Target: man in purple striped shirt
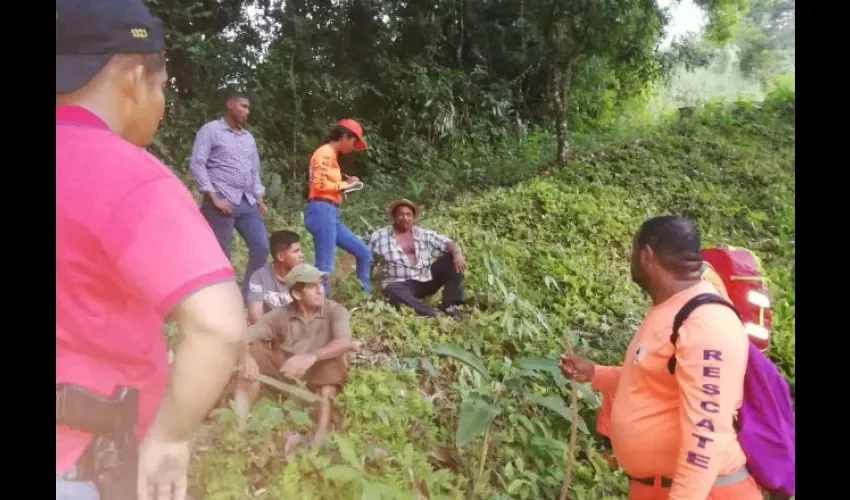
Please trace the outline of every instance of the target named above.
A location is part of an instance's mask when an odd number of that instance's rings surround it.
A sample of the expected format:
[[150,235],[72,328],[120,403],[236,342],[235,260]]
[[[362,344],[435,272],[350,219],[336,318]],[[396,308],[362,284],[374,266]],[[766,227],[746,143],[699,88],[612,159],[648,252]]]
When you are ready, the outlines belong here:
[[264,266],[269,254],[269,244],[263,219],[266,209],[263,199],[265,190],[259,177],[259,156],[255,140],[251,133],[244,129],[250,110],[250,102],[244,94],[230,90],[226,100],[226,110],[222,117],[206,124],[197,132],[190,162],[190,171],[203,196],[201,211],[213,230],[225,254],[230,258],[233,233],[235,227],[249,248],[249,259],[243,281],[243,297],[247,292],[247,283],[254,272]]

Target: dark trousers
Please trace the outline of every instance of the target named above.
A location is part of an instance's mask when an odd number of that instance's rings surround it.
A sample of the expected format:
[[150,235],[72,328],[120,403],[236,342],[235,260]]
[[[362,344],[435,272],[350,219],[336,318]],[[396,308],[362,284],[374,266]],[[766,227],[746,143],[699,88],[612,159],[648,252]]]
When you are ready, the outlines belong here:
[[265,265],[269,255],[269,241],[263,219],[259,213],[256,204],[252,205],[248,202],[247,198],[243,196],[239,205],[234,205],[232,216],[222,215],[205,196],[201,206],[201,212],[211,227],[225,255],[230,259],[231,255],[231,247],[234,228],[245,241],[249,251],[248,260],[242,285],[243,298],[247,298],[247,289],[249,281],[254,272]]
[[456,272],[452,257],[449,253],[445,253],[431,264],[432,281],[422,282],[414,280],[408,280],[401,282],[392,282],[383,289],[391,304],[397,307],[404,305],[412,307],[419,316],[436,317],[436,311],[424,304],[421,299],[434,295],[442,286],[442,309],[461,303],[464,299],[464,291],[462,286],[463,274]]

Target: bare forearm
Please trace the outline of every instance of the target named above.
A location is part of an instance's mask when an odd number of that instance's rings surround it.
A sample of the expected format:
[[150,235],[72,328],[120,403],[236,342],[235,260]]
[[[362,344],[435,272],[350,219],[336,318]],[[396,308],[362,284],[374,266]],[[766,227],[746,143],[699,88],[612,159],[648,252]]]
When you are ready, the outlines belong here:
[[318,350],[314,353],[320,361],[322,360],[333,359],[342,356],[351,349],[353,342],[352,337],[347,337],[339,338],[332,341],[324,347]]
[[458,244],[455,242],[450,240],[446,245],[446,248],[449,253],[454,256],[461,254],[461,251]]
[[248,315],[248,324],[253,325],[257,322],[258,318],[263,315],[263,302],[252,302],[247,305]]
[[206,417],[228,382],[233,370],[245,349],[246,331],[245,320],[238,289],[234,283],[227,283],[233,290],[218,291],[219,296],[192,306],[196,310],[184,317],[177,316],[181,339],[175,353],[170,383],[150,431],[173,441],[188,439]]
[[230,379],[233,368],[238,362],[244,351],[242,344],[208,339],[200,342],[184,341],[177,350],[174,361],[171,383],[161,405],[157,419],[161,423],[157,429],[175,440],[187,439],[208,414]]

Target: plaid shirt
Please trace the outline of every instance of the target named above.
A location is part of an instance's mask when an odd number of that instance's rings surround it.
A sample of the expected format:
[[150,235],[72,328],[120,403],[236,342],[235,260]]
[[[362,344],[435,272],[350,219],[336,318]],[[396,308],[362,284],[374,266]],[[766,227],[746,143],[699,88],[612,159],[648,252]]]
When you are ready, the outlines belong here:
[[383,279],[381,286],[385,287],[390,283],[409,280],[427,282],[432,280],[430,267],[434,260],[447,251],[447,245],[452,239],[427,229],[423,229],[416,226],[412,227],[416,261],[414,265],[410,263],[394,236],[392,226],[388,226],[374,232],[370,238],[369,245],[370,249],[380,259]]
[[239,205],[244,194],[251,206],[256,203],[256,198],[264,195],[265,190],[260,179],[260,161],[255,140],[251,133],[242,128],[235,130],[230,129],[222,117],[204,125],[197,133],[190,161],[190,171],[201,193],[217,193],[233,204]]

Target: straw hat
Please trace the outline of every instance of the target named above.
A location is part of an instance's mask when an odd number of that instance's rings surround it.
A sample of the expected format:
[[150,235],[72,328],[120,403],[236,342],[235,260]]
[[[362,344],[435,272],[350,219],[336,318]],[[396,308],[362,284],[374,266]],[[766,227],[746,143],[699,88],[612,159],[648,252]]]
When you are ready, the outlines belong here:
[[405,199],[401,199],[390,202],[385,209],[385,214],[388,220],[392,220],[395,209],[400,206],[406,206],[410,208],[413,212],[414,218],[414,222],[419,220],[422,215],[422,211],[420,207],[412,201]]

